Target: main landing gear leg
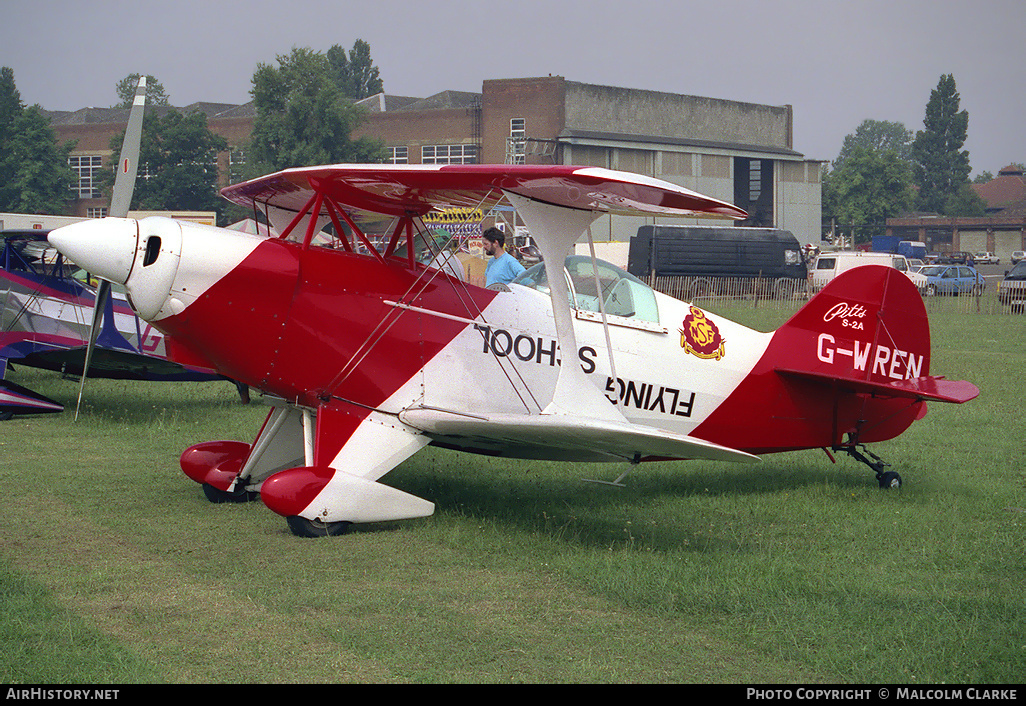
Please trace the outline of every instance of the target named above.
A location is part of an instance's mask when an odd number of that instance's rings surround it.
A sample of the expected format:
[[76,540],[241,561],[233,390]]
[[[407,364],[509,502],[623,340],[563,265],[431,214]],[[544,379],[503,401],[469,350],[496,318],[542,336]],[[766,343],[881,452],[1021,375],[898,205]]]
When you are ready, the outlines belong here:
[[902,480],[898,472],[885,470],[889,465],[863,445],[854,443],[852,444],[832,447],[834,451],[843,451],[856,460],[866,464],[875,474],[881,488],[886,489],[899,489],[902,484]]

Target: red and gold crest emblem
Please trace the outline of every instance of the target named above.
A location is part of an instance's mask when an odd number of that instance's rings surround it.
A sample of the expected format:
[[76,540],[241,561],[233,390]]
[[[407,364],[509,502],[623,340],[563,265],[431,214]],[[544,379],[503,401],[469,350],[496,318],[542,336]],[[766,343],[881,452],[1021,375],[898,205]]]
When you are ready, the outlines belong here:
[[684,319],[681,331],[681,346],[686,352],[704,359],[721,359],[724,355],[724,341],[715,323],[706,318],[705,313],[697,307],[691,305],[690,314]]

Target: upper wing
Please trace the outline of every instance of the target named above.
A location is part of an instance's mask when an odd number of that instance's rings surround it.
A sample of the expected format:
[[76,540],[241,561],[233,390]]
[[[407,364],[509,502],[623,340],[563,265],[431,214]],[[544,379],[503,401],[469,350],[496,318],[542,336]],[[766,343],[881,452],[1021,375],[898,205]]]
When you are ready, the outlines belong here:
[[251,208],[255,204],[264,204],[294,212],[301,211],[318,191],[340,206],[389,215],[423,215],[431,211],[459,207],[490,207],[501,201],[504,191],[556,206],[609,213],[645,213],[742,219],[748,214],[733,205],[658,179],[601,168],[560,165],[350,165],[345,164],[289,169],[225,188],[221,193],[228,201]]

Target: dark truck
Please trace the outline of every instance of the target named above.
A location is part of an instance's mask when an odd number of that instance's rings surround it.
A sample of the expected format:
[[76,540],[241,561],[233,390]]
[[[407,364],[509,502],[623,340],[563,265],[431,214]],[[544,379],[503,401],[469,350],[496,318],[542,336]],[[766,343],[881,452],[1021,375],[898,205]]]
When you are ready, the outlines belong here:
[[[628,272],[644,280],[651,276],[690,277],[686,294],[693,298],[725,293],[718,290],[728,286],[738,289],[737,279],[755,279],[759,296],[791,297],[804,291],[808,273],[801,246],[791,232],[782,229],[704,226],[645,225],[631,238],[628,257]],[[728,285],[722,278],[735,280]]]

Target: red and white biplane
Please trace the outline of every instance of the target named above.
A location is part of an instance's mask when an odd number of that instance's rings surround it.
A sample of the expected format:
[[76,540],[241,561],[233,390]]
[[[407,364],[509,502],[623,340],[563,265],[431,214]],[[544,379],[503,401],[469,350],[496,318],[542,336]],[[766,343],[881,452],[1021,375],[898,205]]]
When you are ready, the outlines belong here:
[[[904,273],[877,265],[858,268],[835,279],[774,333],[760,333],[658,292],[607,262],[567,254],[603,213],[743,219],[741,209],[660,180],[598,168],[554,165],[340,165],[291,169],[223,189],[225,198],[264,213],[280,235],[253,235],[159,218],[94,220],[53,231],[49,239],[61,252],[91,272],[124,285],[138,314],[173,339],[182,363],[203,365],[262,391],[274,404],[254,442],[212,441],[190,447],[181,457],[182,468],[214,502],[259,497],[299,535],[337,534],[352,524],[430,516],[435,505],[379,482],[384,475],[427,444],[514,458],[630,463],[659,459],[706,459],[753,462],[762,454],[810,448],[841,450],[868,464],[885,488],[900,485],[900,478],[863,444],[894,438],[926,413],[926,401],[966,402],[979,394],[975,385],[931,376],[929,323],[920,295]],[[423,263],[433,252],[422,217],[451,208],[487,209],[511,203],[539,245],[544,259],[501,291],[479,287]],[[367,230],[375,217],[390,223],[378,238]],[[561,275],[545,270],[552,263],[564,263]]]

